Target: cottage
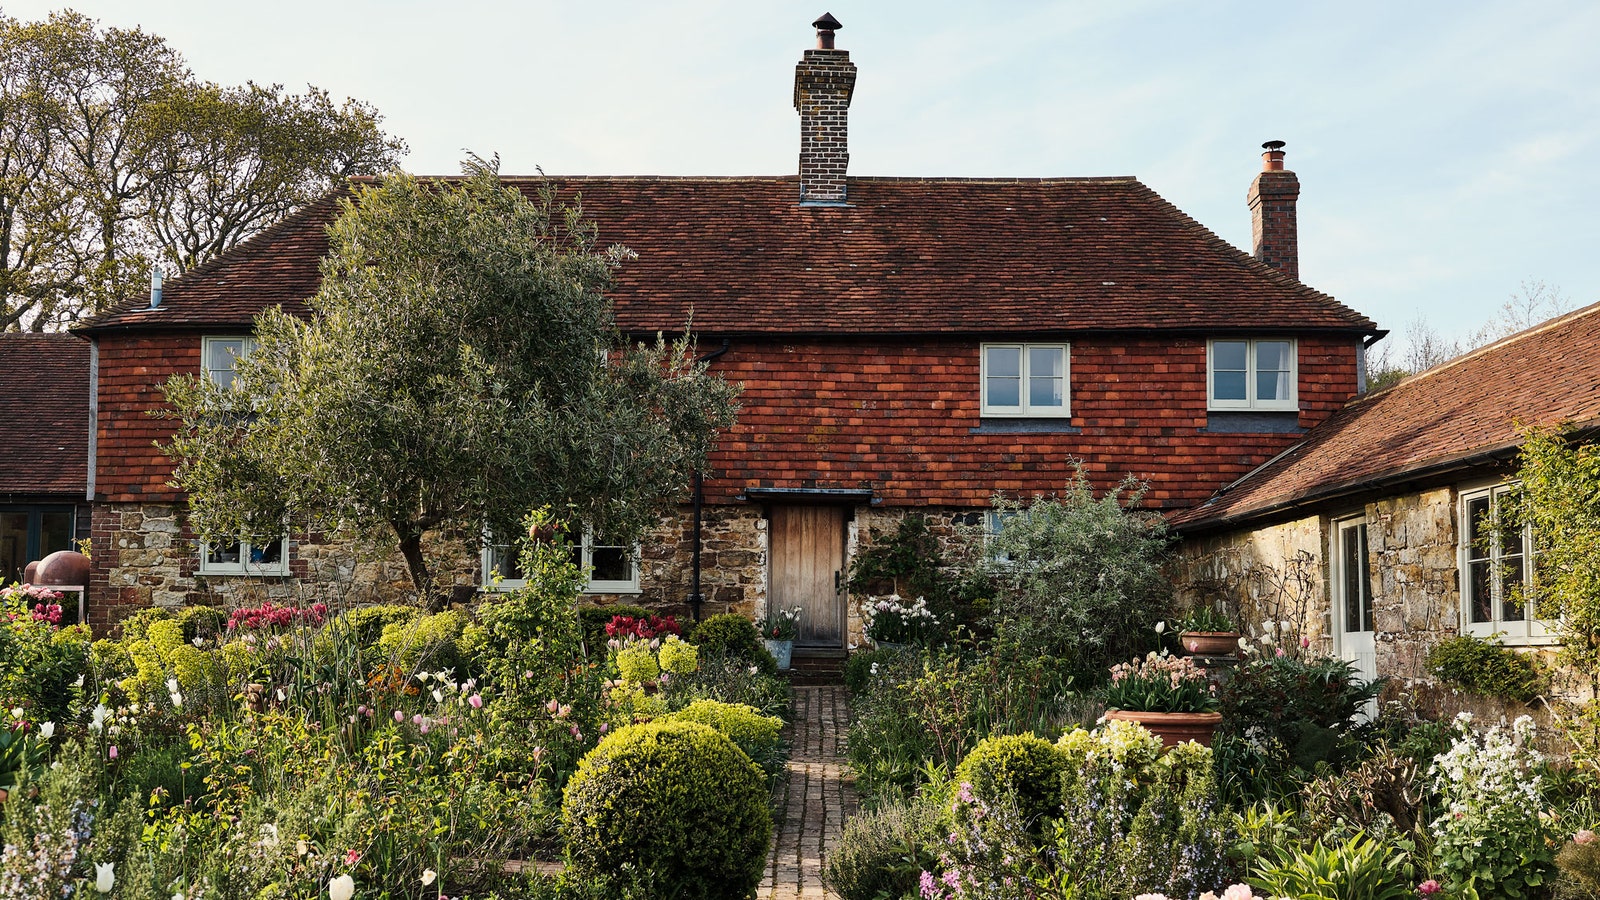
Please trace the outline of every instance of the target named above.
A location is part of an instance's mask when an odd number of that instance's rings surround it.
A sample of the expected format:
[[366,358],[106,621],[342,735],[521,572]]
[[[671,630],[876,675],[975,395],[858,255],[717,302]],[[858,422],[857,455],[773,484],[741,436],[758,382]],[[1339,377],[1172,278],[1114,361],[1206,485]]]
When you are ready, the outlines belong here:
[[[1352,400],[1288,450],[1199,505],[1170,517],[1184,539],[1179,581],[1191,601],[1204,600],[1208,592],[1277,585],[1301,569],[1296,613],[1305,615],[1306,632],[1322,649],[1357,662],[1367,676],[1427,679],[1426,652],[1439,640],[1460,633],[1499,637],[1507,645],[1538,648],[1555,642],[1550,623],[1515,598],[1514,590],[1537,566],[1530,534],[1491,540],[1490,523],[1514,472],[1521,427],[1569,424],[1582,436],[1600,432],[1600,307],[1597,303],[1434,367],[1391,388]],[[1276,580],[1252,577],[1263,572],[1276,572]],[[1259,589],[1245,603],[1260,603]]]
[[0,433],[9,436],[4,458],[0,460],[0,582],[22,581],[27,564],[55,552],[74,549],[77,540],[88,538],[90,521],[85,461],[88,457],[90,410],[90,347],[68,334],[0,334],[0,386],[6,395],[0,405]]
[[[668,609],[755,612],[769,602],[806,607],[802,644],[842,648],[860,626],[841,584],[850,560],[875,528],[914,510],[943,523],[981,521],[994,493],[1029,495],[1060,489],[1078,461],[1102,489],[1130,473],[1151,483],[1146,502],[1169,511],[1193,506],[1293,445],[1362,389],[1362,348],[1382,335],[1371,320],[1297,280],[1296,175],[1285,167],[1282,142],[1269,143],[1247,199],[1254,218],[1254,256],[1232,247],[1133,178],[943,179],[848,177],[848,114],[857,68],[833,40],[838,23],[825,16],[796,70],[793,97],[802,132],[799,175],[731,178],[566,177],[505,179],[529,195],[551,185],[562,199],[579,198],[604,243],[624,243],[638,255],[619,272],[613,298],[621,330],[638,338],[693,329],[714,373],[744,385],[741,414],[676,515],[636,547],[609,546],[587,534],[582,547],[597,601],[629,599]],[[181,604],[248,583],[284,592],[319,584],[395,585],[400,567],[361,561],[328,536],[292,534],[268,547],[200,545],[184,523],[183,497],[167,485],[171,466],[154,444],[171,434],[172,422],[152,418],[168,376],[182,371],[229,379],[233,357],[249,351],[252,316],[272,304],[299,313],[314,291],[336,195],[312,204],[234,251],[77,329],[98,357],[93,602],[101,618],[148,604]],[[491,541],[455,578],[469,588],[506,560]]]

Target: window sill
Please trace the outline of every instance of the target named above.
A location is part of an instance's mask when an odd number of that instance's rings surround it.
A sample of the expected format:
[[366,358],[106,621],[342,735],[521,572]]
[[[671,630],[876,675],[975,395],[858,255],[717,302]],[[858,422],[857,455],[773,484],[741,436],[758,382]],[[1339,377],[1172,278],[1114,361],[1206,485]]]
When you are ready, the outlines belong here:
[[1297,410],[1283,411],[1241,411],[1208,411],[1206,426],[1199,431],[1207,433],[1250,434],[1303,434],[1308,430],[1298,425],[1299,414]]
[[1038,433],[1053,434],[1081,434],[1081,428],[1071,425],[1067,417],[1051,418],[1039,418],[995,418],[982,420],[980,425],[969,429],[969,435]]

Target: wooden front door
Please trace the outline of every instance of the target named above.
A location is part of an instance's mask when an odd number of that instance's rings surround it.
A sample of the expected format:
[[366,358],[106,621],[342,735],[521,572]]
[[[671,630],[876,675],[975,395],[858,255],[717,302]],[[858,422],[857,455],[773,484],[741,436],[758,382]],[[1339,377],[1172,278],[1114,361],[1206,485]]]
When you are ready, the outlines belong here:
[[843,646],[845,623],[844,579],[845,509],[834,506],[779,506],[772,509],[770,522],[771,568],[768,603],[775,608],[801,607],[803,611],[796,645],[837,648]]

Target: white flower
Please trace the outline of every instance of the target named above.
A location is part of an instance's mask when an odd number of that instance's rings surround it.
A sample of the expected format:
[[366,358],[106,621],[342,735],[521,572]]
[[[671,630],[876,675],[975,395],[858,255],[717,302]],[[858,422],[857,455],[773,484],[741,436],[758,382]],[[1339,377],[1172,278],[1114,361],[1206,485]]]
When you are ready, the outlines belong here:
[[109,893],[114,885],[115,881],[114,872],[114,863],[104,863],[95,865],[95,881],[94,886],[96,891],[102,894]]
[[55,723],[48,721],[41,724],[39,728],[39,735],[41,739],[48,740],[53,737],[55,729]]
[[262,825],[260,830],[262,835],[261,845],[268,848],[275,847],[279,844],[279,833],[276,824],[267,823]]
[[436,702],[442,702],[443,697],[442,690],[436,688],[431,691],[432,696]]
[[169,699],[170,699],[174,708],[181,708],[183,700],[181,693],[174,692],[169,695]]
[[75,681],[73,686],[76,688],[82,688],[84,683],[85,677],[83,674],[80,674]]
[[10,711],[13,719],[20,720],[24,717],[24,710],[20,707],[16,707]]
[[167,678],[166,684],[169,694],[174,694],[180,692],[180,684],[176,678]]
[[1154,630],[1158,635],[1164,633],[1166,629],[1166,622],[1163,620],[1157,623]]
[[287,700],[287,689],[284,687],[279,687],[276,692],[276,697],[279,702],[283,702]]
[[203,646],[204,642],[204,638],[197,636],[190,641],[194,646],[198,648]]
[[298,856],[306,856],[310,851],[310,846],[306,840],[301,839],[296,842],[296,851]]
[[184,894],[180,891],[174,893],[172,900],[185,900]]
[[421,882],[425,887],[433,884],[437,877],[437,873],[430,868],[423,871],[421,878]]
[[346,874],[334,878],[329,882],[328,891],[330,900],[351,900],[354,894],[354,881],[351,875]]
[[111,716],[111,710],[103,704],[98,704],[92,712],[91,720],[89,727],[97,731],[103,730],[107,719]]

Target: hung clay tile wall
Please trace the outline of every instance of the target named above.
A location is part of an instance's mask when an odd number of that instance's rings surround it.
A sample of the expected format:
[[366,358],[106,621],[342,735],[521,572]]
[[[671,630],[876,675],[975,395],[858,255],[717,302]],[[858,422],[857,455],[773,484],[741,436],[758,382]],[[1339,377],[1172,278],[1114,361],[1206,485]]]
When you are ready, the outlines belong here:
[[[737,342],[715,362],[714,372],[744,386],[738,423],[719,441],[706,491],[711,503],[733,502],[747,487],[869,489],[887,506],[985,507],[996,491],[1023,496],[1060,490],[1080,460],[1099,491],[1110,488],[1128,473],[1151,483],[1146,503],[1164,509],[1197,503],[1299,439],[1296,433],[1219,433],[1206,430],[1206,340],[1194,337],[1114,337],[1072,339],[1070,353],[1070,420],[1035,420],[1019,427],[979,417],[979,342],[969,340]],[[1312,427],[1341,406],[1354,391],[1357,361],[1354,339],[1299,339],[1299,429]],[[1044,422],[1065,427],[1052,434],[1020,430]]]

